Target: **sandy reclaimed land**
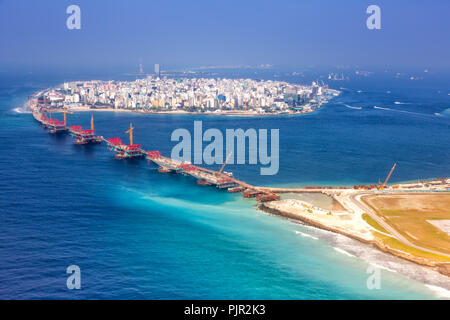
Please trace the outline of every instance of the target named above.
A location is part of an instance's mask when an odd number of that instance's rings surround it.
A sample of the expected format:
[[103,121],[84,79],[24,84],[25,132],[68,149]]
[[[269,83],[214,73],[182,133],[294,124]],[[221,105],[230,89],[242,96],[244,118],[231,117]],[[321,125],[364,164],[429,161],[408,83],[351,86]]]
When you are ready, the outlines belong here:
[[450,254],[450,235],[439,226],[444,225],[446,221],[450,220],[450,193],[445,192],[443,193],[424,193],[402,194],[385,194],[364,196],[362,199],[367,204],[386,222],[411,242],[422,247],[448,254]]
[[[283,216],[290,219],[297,220],[316,227],[341,234],[368,244],[372,244],[383,251],[402,258],[430,268],[450,277],[450,259],[445,257],[422,251],[403,244],[390,234],[379,230],[379,227],[375,226],[364,220],[363,216],[367,214],[356,206],[351,206],[352,201],[344,201],[346,197],[340,197],[338,200],[346,210],[344,211],[327,210],[316,207],[307,202],[296,199],[290,199],[274,201],[260,204],[259,207],[262,211],[272,214]],[[416,204],[422,209],[429,208],[421,201],[433,201],[434,197],[426,199],[418,199]],[[447,203],[447,198],[443,199],[439,197],[438,203]],[[389,199],[387,203],[398,203],[397,199]],[[439,205],[434,204],[433,208],[438,211]],[[433,225],[424,220],[426,224],[436,229]],[[376,198],[381,195],[365,196]],[[449,197],[449,194],[439,194],[445,197]],[[442,230],[441,232],[447,236]]]
[[273,201],[261,204],[260,208],[264,211],[275,214],[302,221],[308,224],[327,230],[339,233],[366,243],[372,242],[375,238],[370,230],[374,230],[364,221],[360,215],[351,213],[344,211],[325,210],[311,205],[309,203],[296,199],[287,199],[283,200]]

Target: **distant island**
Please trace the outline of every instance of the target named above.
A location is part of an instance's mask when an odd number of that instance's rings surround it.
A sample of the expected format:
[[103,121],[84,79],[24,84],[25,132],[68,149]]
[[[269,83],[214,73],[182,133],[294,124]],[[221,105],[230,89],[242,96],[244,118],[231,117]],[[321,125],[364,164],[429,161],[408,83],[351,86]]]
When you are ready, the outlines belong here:
[[49,108],[66,109],[77,111],[93,110],[102,111],[123,111],[147,113],[184,113],[207,114],[247,115],[276,115],[306,113],[314,112],[330,99],[339,95],[340,91],[329,89],[327,85],[314,82],[310,85],[291,84],[286,82],[268,80],[236,79],[185,78],[181,79],[163,78],[149,76],[135,81],[98,81],[100,80],[67,82],[60,86],[43,91],[40,98],[43,103]]

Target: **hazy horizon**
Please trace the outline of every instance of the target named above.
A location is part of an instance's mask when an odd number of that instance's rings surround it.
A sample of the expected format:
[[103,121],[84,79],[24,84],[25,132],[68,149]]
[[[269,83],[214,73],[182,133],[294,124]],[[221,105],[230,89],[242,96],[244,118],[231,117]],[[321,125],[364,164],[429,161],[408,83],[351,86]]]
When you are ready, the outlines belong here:
[[[136,72],[141,61],[147,71],[153,71],[153,63],[159,63],[167,68],[195,67],[216,65],[223,66],[236,66],[269,64],[280,67],[339,66],[370,66],[376,68],[403,68],[408,67],[446,69],[450,67],[450,42],[448,41],[450,2],[442,0],[427,3],[423,1],[372,1],[350,0],[343,3],[330,0],[310,1],[287,0],[231,1],[224,2],[200,0],[192,1],[107,1],[103,0],[91,1],[4,1],[0,1],[0,68],[5,69],[43,68],[68,70],[96,68],[105,69],[113,67]],[[381,30],[369,30],[366,26],[366,9],[371,3],[381,7]],[[66,8],[73,3],[81,7],[81,30],[69,30],[66,26],[67,15]]]

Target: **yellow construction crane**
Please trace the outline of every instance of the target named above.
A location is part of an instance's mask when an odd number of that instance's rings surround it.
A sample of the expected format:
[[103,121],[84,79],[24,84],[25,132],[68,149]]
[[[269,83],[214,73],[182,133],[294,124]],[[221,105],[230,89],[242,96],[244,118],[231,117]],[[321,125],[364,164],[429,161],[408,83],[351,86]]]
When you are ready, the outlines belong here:
[[94,131],[94,122],[93,113],[91,116],[91,130]]
[[396,167],[397,164],[395,162],[394,164],[385,180],[383,184],[379,189],[379,190],[383,190],[385,187],[391,176],[393,172]]
[[133,129],[132,124],[130,121],[130,128],[127,132],[126,130],[126,133],[129,133],[130,137],[130,145],[133,145],[133,133],[134,127]]
[[73,114],[73,112],[70,112],[66,110],[63,111],[64,115],[64,126],[67,126],[67,114]]
[[224,163],[217,174],[217,176],[220,176],[226,164],[230,158],[232,154],[232,150],[227,157]]

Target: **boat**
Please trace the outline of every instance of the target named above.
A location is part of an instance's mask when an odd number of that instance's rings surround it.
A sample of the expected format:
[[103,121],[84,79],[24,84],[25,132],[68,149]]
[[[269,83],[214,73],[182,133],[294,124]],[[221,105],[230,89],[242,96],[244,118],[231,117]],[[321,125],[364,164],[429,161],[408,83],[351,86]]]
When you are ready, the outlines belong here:
[[171,169],[159,166],[161,167],[158,168],[158,172],[161,173],[171,173],[172,171]]

